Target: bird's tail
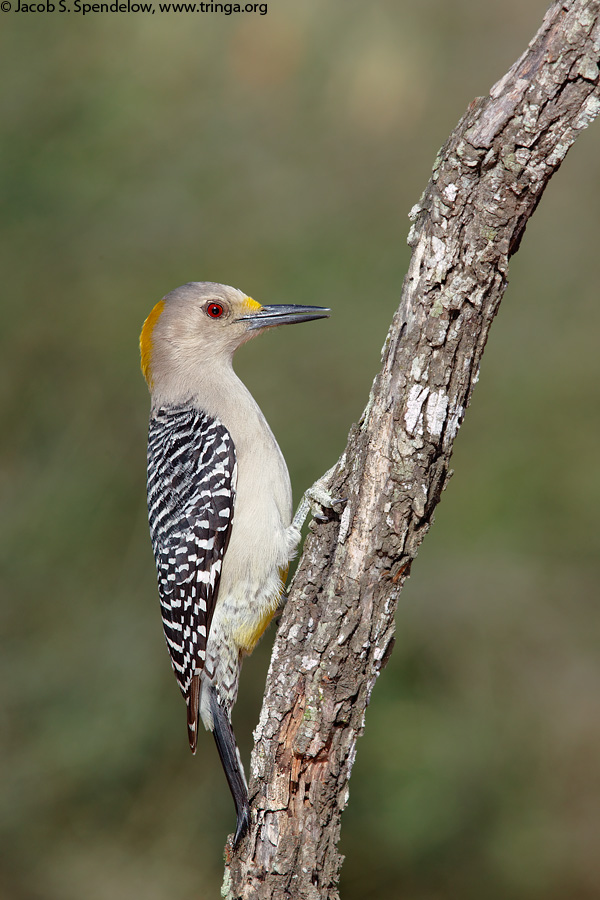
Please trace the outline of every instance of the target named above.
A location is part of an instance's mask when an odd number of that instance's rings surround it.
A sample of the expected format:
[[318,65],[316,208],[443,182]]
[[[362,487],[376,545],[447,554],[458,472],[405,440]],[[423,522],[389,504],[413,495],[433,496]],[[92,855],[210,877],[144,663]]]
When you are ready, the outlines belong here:
[[200,684],[200,675],[193,675],[189,692],[186,698],[187,710],[187,717],[188,739],[192,753],[195,754],[197,745],[198,731]]
[[221,761],[235,805],[237,818],[236,829],[233,844],[235,848],[248,829],[250,818],[247,784],[229,713],[219,701],[215,687],[211,684],[208,688],[210,695],[210,706],[213,722],[213,733]]

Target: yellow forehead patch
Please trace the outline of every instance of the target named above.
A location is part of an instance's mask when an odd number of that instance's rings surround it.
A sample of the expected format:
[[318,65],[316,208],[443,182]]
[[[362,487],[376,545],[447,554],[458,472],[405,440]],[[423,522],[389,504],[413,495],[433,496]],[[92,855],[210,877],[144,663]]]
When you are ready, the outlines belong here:
[[141,367],[144,377],[149,386],[152,386],[151,367],[151,361],[153,345],[153,332],[157,322],[165,307],[165,301],[161,300],[155,305],[144,323],[140,337]]
[[247,297],[245,301],[244,300],[244,304],[248,309],[248,310],[252,312],[256,312],[261,309],[262,309],[262,305],[253,299],[254,298]]

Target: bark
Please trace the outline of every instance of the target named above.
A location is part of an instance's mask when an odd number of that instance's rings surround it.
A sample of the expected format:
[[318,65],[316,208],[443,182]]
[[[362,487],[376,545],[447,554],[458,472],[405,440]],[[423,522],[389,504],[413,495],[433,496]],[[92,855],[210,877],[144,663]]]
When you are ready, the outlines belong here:
[[600,0],[567,0],[553,4],[525,53],[484,98],[475,99],[436,159],[431,181],[413,211],[409,240],[412,256],[401,299],[383,349],[382,368],[373,385],[365,412],[353,430],[330,487],[334,496],[349,498],[341,517],[333,514],[326,523],[313,523],[275,641],[251,765],[252,824],[248,836],[234,853],[228,846],[223,895],[231,900],[335,899],[342,857],[336,849],[355,751],[373,686],[391,651],[394,639],[394,615],[400,591],[450,474],[449,465],[453,443],[472,395],[488,333],[507,283],[508,264],[549,181],[577,137],[599,112]]

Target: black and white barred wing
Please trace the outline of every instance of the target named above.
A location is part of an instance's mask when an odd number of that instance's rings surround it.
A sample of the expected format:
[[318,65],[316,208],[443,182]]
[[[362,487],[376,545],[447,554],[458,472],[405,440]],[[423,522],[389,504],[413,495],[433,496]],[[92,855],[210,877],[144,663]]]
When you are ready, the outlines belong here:
[[235,449],[230,434],[220,421],[192,407],[161,407],[150,418],[148,446],[148,503],[150,532],[157,569],[163,626],[173,668],[181,690],[188,703],[188,710],[197,717],[198,676],[204,665],[207,641],[217,596],[223,558],[231,532],[236,479]]

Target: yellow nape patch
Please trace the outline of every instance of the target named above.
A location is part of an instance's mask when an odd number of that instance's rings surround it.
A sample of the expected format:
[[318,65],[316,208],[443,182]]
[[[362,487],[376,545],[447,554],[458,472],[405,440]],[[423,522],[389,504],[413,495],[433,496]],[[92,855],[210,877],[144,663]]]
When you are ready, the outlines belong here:
[[152,335],[157,322],[165,307],[165,301],[161,300],[155,305],[144,323],[140,337],[141,366],[142,372],[147,383],[150,387],[152,386],[151,363],[153,344]]
[[254,298],[247,297],[244,304],[250,312],[256,312],[262,309],[262,305],[253,299]]

